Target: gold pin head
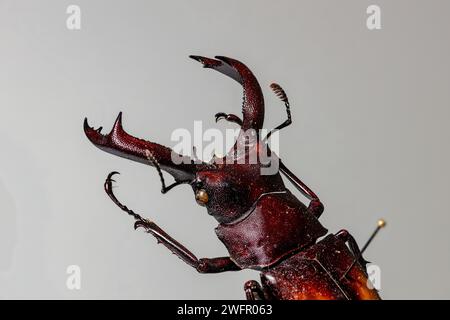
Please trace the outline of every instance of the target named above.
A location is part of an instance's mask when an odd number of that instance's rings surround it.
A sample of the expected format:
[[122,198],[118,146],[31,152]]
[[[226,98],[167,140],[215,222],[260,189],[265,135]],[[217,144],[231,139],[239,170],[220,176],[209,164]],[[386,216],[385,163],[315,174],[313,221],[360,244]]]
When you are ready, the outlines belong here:
[[377,224],[379,228],[382,228],[386,226],[386,221],[383,219],[379,219],[381,220],[378,220]]

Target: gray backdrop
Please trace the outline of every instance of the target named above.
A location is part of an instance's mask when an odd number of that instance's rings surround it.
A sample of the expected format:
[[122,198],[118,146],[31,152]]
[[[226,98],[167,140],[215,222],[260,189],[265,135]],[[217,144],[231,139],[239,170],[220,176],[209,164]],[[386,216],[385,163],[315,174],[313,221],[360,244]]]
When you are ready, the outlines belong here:
[[[227,55],[244,61],[256,74],[266,94],[267,110],[266,127],[270,128],[284,120],[284,109],[267,87],[273,80],[285,87],[291,101],[294,124],[281,133],[281,154],[288,166],[318,193],[327,208],[320,221],[333,233],[346,227],[362,245],[381,216],[389,223],[369,249],[365,257],[380,266],[382,273],[381,293],[383,298],[450,298],[449,207],[449,115],[450,90],[449,1],[171,1],[0,1],[0,117],[0,298],[208,298],[243,298],[243,281],[258,278],[256,271],[201,276],[141,231],[133,231],[133,221],[112,204],[103,191],[103,181],[109,170],[121,171],[117,193],[131,207],[158,222],[199,256],[219,256],[227,253],[213,232],[216,222],[194,201],[191,189],[184,185],[162,196],[156,170],[100,152],[87,141],[81,127],[86,115],[92,125],[110,128],[119,110],[124,110],[124,127],[135,135],[171,146],[170,135],[175,128],[193,129],[193,120],[204,120],[204,128],[216,127],[212,116],[219,111],[240,113],[241,87],[218,73],[202,70],[199,64],[187,58],[188,54]],[[372,3],[381,6],[382,30],[369,31],[366,27],[366,7]],[[66,28],[66,7],[72,3],[82,7],[81,30],[71,31]],[[81,266],[81,290],[68,290],[66,267],[75,264]]]

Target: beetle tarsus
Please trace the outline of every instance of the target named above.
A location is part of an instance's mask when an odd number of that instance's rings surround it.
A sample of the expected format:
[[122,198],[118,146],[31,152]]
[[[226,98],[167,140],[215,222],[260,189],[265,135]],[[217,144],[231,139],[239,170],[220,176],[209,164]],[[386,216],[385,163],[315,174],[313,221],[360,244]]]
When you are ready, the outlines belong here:
[[115,195],[112,190],[112,177],[119,172],[111,172],[108,176],[105,182],[105,191],[111,199],[119,208],[127,213],[133,217],[136,221],[134,225],[135,230],[142,227],[149,233],[156,237],[156,239],[170,250],[185,262],[195,268],[196,268],[198,264],[198,260],[195,255],[174,239],[163,230],[155,223],[149,219],[143,218],[125,205],[120,202]]
[[222,119],[236,124],[240,126],[242,126],[242,120],[237,115],[220,112],[215,114],[215,119],[216,123]]
[[114,203],[115,204],[121,209],[130,215],[137,220],[143,220],[143,218],[138,214],[121,203],[117,198],[113,192],[113,185],[112,183],[116,181],[111,178],[115,175],[120,174],[120,173],[116,171],[112,171],[114,172],[109,173],[106,180],[105,181],[104,185],[104,189],[107,194]]
[[105,191],[114,203],[121,209],[130,215],[133,216],[136,221],[133,229],[144,228],[146,232],[152,234],[157,239],[158,243],[162,244],[183,261],[201,273],[216,273],[228,271],[236,271],[241,269],[228,257],[212,258],[204,258],[199,260],[195,255],[180,243],[169,235],[154,222],[146,218],[143,218],[118,200],[112,190],[113,176],[120,173],[114,171],[108,175],[104,185],[105,187]]

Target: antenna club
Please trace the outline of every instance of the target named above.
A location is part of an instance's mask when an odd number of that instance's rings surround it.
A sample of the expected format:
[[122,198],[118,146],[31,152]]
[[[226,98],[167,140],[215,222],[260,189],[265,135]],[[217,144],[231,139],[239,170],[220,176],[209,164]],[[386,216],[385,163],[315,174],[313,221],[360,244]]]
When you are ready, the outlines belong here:
[[382,228],[386,226],[386,221],[383,219],[379,219],[381,220],[378,220],[377,224],[379,228]]

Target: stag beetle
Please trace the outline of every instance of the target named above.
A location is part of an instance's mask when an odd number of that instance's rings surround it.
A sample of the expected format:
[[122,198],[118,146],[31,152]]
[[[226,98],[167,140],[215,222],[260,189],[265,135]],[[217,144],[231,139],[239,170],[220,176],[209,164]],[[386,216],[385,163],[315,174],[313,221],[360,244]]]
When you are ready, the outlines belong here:
[[[105,135],[98,129],[91,128],[85,118],[84,130],[87,137],[95,146],[109,153],[155,167],[160,177],[163,194],[179,184],[188,184],[192,187],[196,201],[208,211],[219,223],[215,231],[229,252],[229,256],[225,257],[199,259],[189,250],[169,235],[151,220],[143,218],[118,200],[112,190],[113,176],[118,172],[111,172],[104,183],[105,191],[116,205],[135,218],[135,229],[142,227],[182,260],[201,273],[215,273],[248,269],[260,270],[261,284],[251,279],[243,286],[248,300],[276,299],[380,299],[377,291],[369,286],[365,260],[354,238],[345,229],[330,235],[318,220],[324,210],[324,206],[315,193],[288,169],[280,158],[278,171],[271,175],[260,175],[263,162],[247,163],[240,161],[244,157],[259,156],[264,152],[271,153],[266,141],[272,133],[291,124],[290,104],[286,94],[278,84],[270,85],[274,92],[285,104],[287,119],[262,138],[257,132],[255,141],[249,143],[246,131],[262,129],[264,120],[264,100],[261,88],[253,73],[241,61],[219,55],[214,59],[198,56],[189,56],[207,68],[213,69],[239,82],[243,88],[242,119],[234,114],[216,113],[216,122],[222,119],[235,123],[241,128],[234,147],[226,156],[228,161],[216,156],[208,163],[178,155],[185,160],[178,163],[173,162],[173,152],[170,148],[134,137],[123,130],[121,112],[118,116],[111,132]],[[294,196],[284,185],[281,173],[311,202],[307,206]],[[175,182],[166,187],[162,169],[174,177]],[[384,222],[380,221],[377,230],[383,226]]]

